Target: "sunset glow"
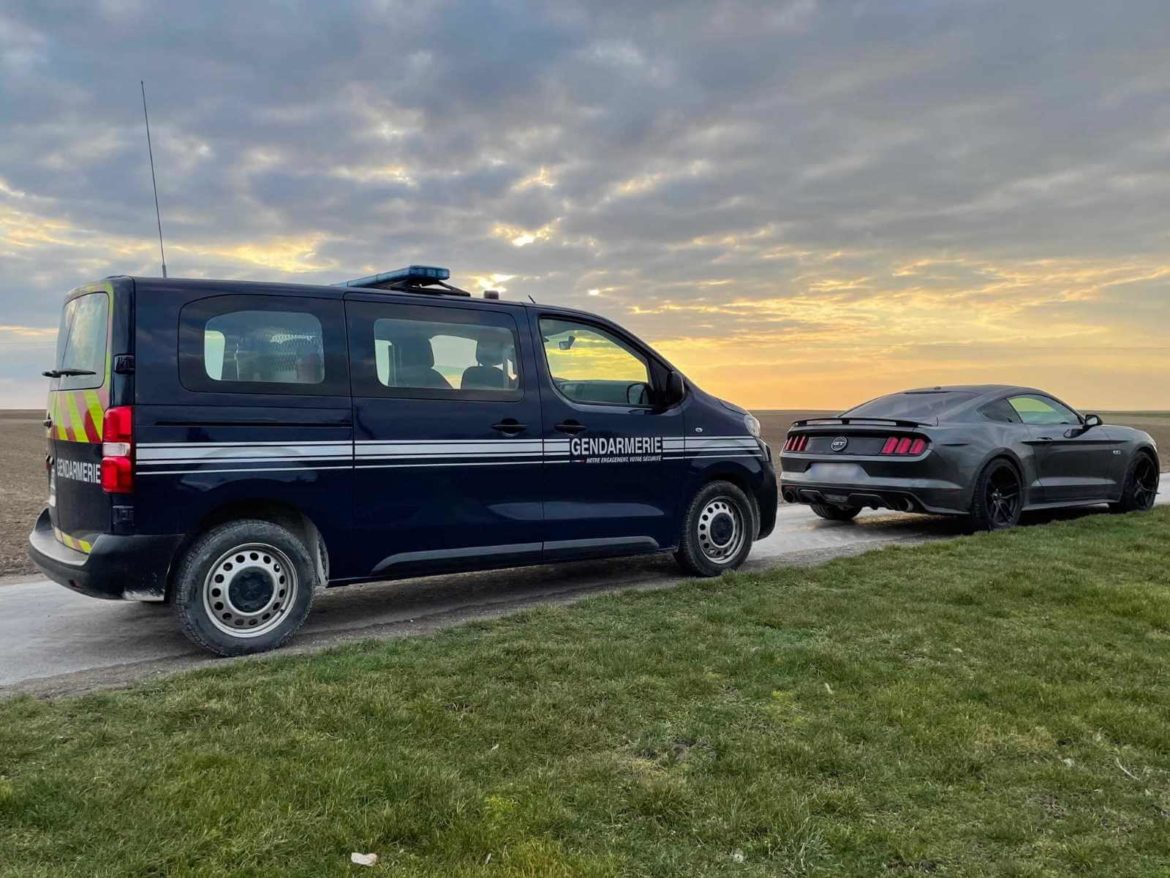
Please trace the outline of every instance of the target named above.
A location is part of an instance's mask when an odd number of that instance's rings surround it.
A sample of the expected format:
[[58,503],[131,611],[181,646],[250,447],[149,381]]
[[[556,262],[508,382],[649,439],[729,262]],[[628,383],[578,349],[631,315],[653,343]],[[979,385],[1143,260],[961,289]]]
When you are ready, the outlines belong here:
[[[1170,8],[1056,3],[825,3],[798,1],[600,9],[571,1],[541,6],[413,4],[284,10],[274,31],[261,6],[217,16],[178,6],[163,17],[132,5],[92,5],[66,19],[33,6],[0,13],[0,69],[6,98],[0,153],[0,406],[39,406],[62,296],[71,287],[111,274],[158,274],[159,257],[137,82],[147,80],[170,274],[325,283],[415,263],[449,265],[457,285],[599,312],[628,326],[709,391],[755,408],[839,408],[902,387],[988,381],[1038,384],[1078,405],[1102,409],[1170,409],[1170,55],[1164,47]],[[179,46],[158,38],[160,32],[193,34]],[[387,64],[386,46],[416,47]],[[232,35],[263,31],[263,48]]]

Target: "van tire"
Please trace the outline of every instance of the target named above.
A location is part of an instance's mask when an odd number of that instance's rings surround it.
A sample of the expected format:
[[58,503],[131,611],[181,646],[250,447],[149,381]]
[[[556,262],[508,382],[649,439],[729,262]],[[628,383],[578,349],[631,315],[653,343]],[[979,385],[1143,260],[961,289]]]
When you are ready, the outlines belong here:
[[243,519],[220,524],[198,537],[182,556],[174,581],[173,604],[180,629],[194,643],[219,656],[235,656],[269,651],[283,645],[303,623],[309,612],[318,578],[318,567],[300,538],[283,526],[261,519]]
[[714,577],[739,567],[749,554],[756,530],[756,518],[752,504],[742,490],[730,482],[714,481],[703,486],[696,494],[689,505],[683,523],[683,531],[675,557],[682,568],[689,574],[705,577]]

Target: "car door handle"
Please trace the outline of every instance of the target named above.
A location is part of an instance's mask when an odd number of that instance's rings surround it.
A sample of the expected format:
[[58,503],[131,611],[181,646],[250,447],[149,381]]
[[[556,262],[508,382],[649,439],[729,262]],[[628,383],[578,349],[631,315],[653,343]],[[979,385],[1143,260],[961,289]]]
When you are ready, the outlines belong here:
[[527,429],[527,425],[520,423],[514,419],[505,419],[502,421],[492,425],[492,429],[510,436],[516,435]]
[[586,426],[574,420],[568,420],[555,425],[556,430],[564,433],[575,434],[582,432],[586,430]]

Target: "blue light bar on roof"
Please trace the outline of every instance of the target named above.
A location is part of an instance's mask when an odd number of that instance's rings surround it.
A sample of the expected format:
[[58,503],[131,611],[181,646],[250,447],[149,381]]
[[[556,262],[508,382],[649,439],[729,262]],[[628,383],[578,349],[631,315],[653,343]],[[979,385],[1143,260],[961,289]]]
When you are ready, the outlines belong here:
[[404,268],[355,279],[343,281],[337,284],[341,286],[367,288],[377,288],[385,285],[398,284],[424,284],[448,280],[450,276],[449,270],[444,267],[412,265]]

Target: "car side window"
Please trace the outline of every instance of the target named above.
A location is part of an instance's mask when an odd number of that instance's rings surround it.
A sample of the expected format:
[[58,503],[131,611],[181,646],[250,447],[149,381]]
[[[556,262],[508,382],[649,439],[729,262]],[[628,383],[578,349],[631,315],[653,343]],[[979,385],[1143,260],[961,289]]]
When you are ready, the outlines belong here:
[[1004,399],[998,399],[979,408],[979,413],[987,420],[1004,423],[1021,423],[1021,418],[1008,400]]
[[631,406],[648,406],[651,401],[650,368],[645,358],[611,333],[588,324],[563,319],[541,318],[539,324],[546,359],[553,384],[568,400],[580,403]]
[[1034,395],[1021,395],[1010,398],[1009,402],[1016,413],[1024,424],[1043,426],[1060,425],[1076,425],[1080,423],[1079,417],[1070,409],[1051,399]]
[[357,301],[348,303],[354,393],[363,396],[483,400],[517,400],[523,396],[519,338],[514,318],[500,311]]

